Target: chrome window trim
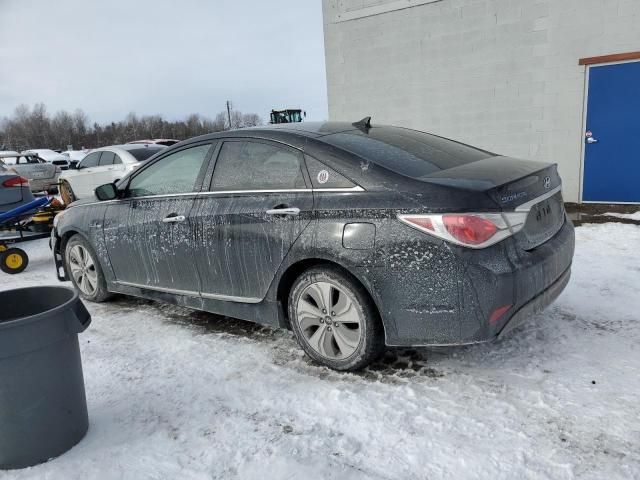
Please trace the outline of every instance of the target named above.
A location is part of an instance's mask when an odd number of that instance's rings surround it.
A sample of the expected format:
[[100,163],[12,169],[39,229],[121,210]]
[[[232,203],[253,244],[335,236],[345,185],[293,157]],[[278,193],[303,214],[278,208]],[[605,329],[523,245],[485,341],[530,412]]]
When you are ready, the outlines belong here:
[[203,293],[189,290],[183,290],[137,284],[132,282],[116,281],[115,283],[122,286],[144,289],[162,292],[195,297],[200,297],[210,299],[229,301],[239,303],[252,303],[250,304],[260,303],[262,299],[251,297],[246,297],[212,294]]
[[200,192],[197,194],[201,196],[233,194],[258,193],[292,193],[307,192],[311,192],[312,190],[308,188],[302,188],[298,189],[274,189],[252,190],[231,190],[209,191]]
[[314,192],[363,192],[366,190],[365,189],[357,185],[353,187],[347,187],[325,188],[312,188],[313,193]]
[[214,191],[167,194],[152,195],[109,200],[86,203],[78,205],[73,205],[69,208],[101,204],[105,204],[141,199],[150,199],[176,197],[191,196],[231,195],[236,194],[282,193],[323,192],[334,192],[336,193],[343,192],[347,193],[352,192],[364,192],[365,190],[359,186],[354,187],[332,188],[315,188],[293,189],[277,189],[255,190],[236,190]]
[[559,186],[542,195],[535,198],[516,207],[514,211],[519,212],[529,212],[533,206],[553,196],[562,190],[562,185]]

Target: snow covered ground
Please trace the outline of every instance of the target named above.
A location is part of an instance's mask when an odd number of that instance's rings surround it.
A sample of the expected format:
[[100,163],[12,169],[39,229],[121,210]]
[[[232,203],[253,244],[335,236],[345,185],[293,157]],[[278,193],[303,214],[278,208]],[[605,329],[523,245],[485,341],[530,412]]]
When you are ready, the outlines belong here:
[[640,220],[640,210],[632,213],[621,213],[609,212],[601,215],[603,216],[616,217],[624,219],[636,220]]
[[[384,361],[360,374],[341,374],[309,363],[289,333],[161,304],[125,298],[101,305],[88,304],[94,322],[81,338],[90,420],[88,436],[70,452],[43,465],[20,471],[0,472],[0,479],[90,479],[97,478],[172,479],[438,479],[442,478],[523,479],[640,479],[640,225],[607,224],[579,226],[572,282],[554,306],[499,343],[460,348],[390,351]],[[25,273],[15,276],[0,275],[0,290],[23,285],[57,284],[46,240],[28,247],[32,262]]]

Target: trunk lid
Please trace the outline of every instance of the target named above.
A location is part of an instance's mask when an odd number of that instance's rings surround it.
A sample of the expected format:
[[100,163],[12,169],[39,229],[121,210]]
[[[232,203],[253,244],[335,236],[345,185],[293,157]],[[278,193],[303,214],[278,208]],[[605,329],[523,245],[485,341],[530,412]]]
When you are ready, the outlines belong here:
[[557,166],[553,164],[513,159],[509,157],[497,156],[473,162],[453,168],[437,172],[420,178],[423,181],[469,191],[482,192],[489,196],[498,207],[504,212],[521,211],[529,211],[523,230],[516,235],[519,246],[526,250],[530,250],[542,244],[555,235],[565,222],[565,213],[561,190],[561,180],[557,172]]

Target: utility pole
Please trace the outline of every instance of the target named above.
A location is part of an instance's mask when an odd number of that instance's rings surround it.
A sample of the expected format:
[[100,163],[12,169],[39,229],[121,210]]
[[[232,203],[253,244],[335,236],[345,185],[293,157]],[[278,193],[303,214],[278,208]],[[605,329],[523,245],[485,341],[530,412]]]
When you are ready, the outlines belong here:
[[226,103],[226,108],[227,108],[229,131],[231,128],[231,118],[230,114],[231,108],[231,102],[227,100]]

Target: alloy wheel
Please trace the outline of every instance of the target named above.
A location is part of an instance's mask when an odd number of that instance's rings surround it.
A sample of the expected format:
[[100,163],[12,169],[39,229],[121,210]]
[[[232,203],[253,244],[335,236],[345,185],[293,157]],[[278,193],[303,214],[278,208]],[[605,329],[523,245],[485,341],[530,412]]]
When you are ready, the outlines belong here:
[[91,296],[95,293],[98,286],[98,276],[94,260],[86,248],[81,245],[74,245],[69,252],[69,267],[76,286],[86,295]]
[[298,300],[296,308],[296,320],[307,343],[316,352],[326,358],[334,360],[347,358],[353,354],[360,343],[362,319],[354,302],[354,298],[351,293],[335,284],[324,281],[312,283],[304,289]]

